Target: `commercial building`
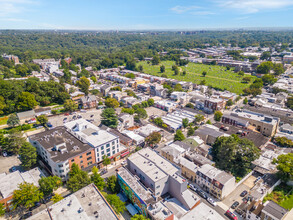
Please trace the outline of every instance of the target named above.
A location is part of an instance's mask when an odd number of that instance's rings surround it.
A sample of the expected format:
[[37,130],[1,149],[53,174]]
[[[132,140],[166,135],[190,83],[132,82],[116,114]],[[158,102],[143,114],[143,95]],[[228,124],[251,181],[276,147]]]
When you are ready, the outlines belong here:
[[177,104],[177,103],[171,101],[163,100],[161,101],[155,101],[154,106],[165,111],[170,112],[171,112],[176,109],[178,105]]
[[13,194],[14,190],[18,189],[18,185],[25,182],[27,183],[31,183],[38,187],[39,186],[38,181],[40,178],[45,176],[42,171],[38,168],[35,168],[30,170],[23,173],[19,172],[18,170],[14,172],[6,174],[7,173],[1,173],[0,176],[0,203],[4,204],[5,207],[10,210],[13,209],[12,198],[13,200]]
[[120,148],[119,137],[107,131],[99,129],[98,127],[89,122],[84,119],[77,119],[79,120],[72,121],[65,124],[64,125],[68,132],[69,132],[83,143],[87,143],[89,145],[93,148],[95,152],[96,162],[101,163],[104,156],[108,157],[115,160],[118,160],[120,155]]
[[208,164],[206,164],[202,166],[197,170],[197,177],[196,181],[199,186],[212,195],[216,198],[222,200],[234,190],[236,186],[235,177]]
[[113,220],[117,220],[121,219],[118,216],[104,197],[94,184],[91,184],[87,186],[70,195],[58,202],[50,206],[44,210],[36,214],[29,218],[29,220],[57,220],[62,219],[66,220],[79,219],[94,219]]
[[209,98],[204,101],[204,110],[207,112],[211,113],[215,111],[220,111],[224,109],[226,104],[226,101],[222,99]]
[[83,169],[96,163],[95,149],[88,144],[82,140],[74,136],[64,127],[57,127],[50,130],[47,130],[43,132],[29,136],[29,141],[37,150],[37,152],[40,157],[42,162],[50,173],[57,176],[61,177],[63,179],[68,179],[68,173],[72,164],[75,163],[81,168]]

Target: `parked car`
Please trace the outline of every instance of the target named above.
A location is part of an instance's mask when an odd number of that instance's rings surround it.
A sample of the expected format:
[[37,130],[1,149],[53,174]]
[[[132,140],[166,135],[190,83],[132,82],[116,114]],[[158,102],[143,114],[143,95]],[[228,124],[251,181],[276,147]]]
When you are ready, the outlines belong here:
[[230,219],[234,220],[238,220],[237,216],[232,212],[229,210],[227,210],[225,214],[226,214],[226,217],[227,215]]
[[125,160],[121,162],[122,167],[123,166],[126,165],[127,162]]
[[207,199],[207,197],[206,193],[202,190],[198,190],[198,193],[202,198]]
[[197,189],[194,185],[190,184],[188,184],[190,189],[195,192],[197,191]]
[[81,109],[80,112],[86,113],[87,111],[83,109]]
[[208,197],[207,200],[211,205],[216,206],[217,204],[212,198]]
[[35,209],[40,206],[41,206],[41,203],[39,202],[35,202],[33,207],[29,208],[29,211],[31,211]]
[[231,206],[232,209],[235,209],[239,204],[238,200],[237,202],[236,200]]
[[7,157],[7,152],[5,151],[3,151],[2,155],[4,156],[2,157]]
[[47,126],[50,128],[54,126],[49,122],[48,121]]
[[107,173],[108,171],[106,169],[102,169],[104,170],[101,170],[100,175],[103,175]]
[[20,220],[30,218],[28,217],[32,216],[32,212],[31,211],[23,215],[20,219]]
[[79,119],[83,117],[80,115],[77,116],[78,120]]
[[245,197],[246,196],[248,192],[245,190],[240,194],[241,197]]
[[257,178],[254,182],[255,184],[260,180],[263,178],[260,176],[258,177]]
[[68,116],[69,116],[69,113],[66,113],[63,115]]
[[92,117],[90,118],[94,117],[93,113],[90,117]]
[[10,172],[15,172],[17,170],[16,167],[12,166],[14,167],[10,168]]

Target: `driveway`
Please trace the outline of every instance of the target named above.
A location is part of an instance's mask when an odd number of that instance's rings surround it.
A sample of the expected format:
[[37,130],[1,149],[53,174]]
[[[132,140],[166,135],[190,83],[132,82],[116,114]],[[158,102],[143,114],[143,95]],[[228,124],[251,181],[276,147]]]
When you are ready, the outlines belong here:
[[21,162],[20,161],[15,154],[14,156],[10,156],[6,157],[0,156],[0,173],[5,173],[3,172],[9,173],[10,168],[14,167],[12,166],[16,167],[16,169],[21,171],[22,169],[21,165],[20,167]]

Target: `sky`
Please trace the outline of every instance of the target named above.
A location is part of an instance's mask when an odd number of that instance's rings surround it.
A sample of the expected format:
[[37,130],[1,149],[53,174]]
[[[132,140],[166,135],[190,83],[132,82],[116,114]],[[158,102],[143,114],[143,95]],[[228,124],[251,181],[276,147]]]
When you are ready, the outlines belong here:
[[282,27],[293,27],[293,0],[102,0],[0,0],[0,29],[68,29],[91,30],[186,30],[218,28]]

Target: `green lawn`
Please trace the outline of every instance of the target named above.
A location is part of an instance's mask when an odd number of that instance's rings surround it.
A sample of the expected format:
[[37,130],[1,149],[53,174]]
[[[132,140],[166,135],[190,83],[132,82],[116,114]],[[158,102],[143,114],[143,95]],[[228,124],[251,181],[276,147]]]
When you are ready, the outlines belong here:
[[7,123],[8,117],[9,116],[3,116],[5,117],[1,117],[0,120],[0,125],[5,125]]
[[[231,70],[226,70],[225,67],[209,65],[201,64],[190,63],[185,67],[179,67],[180,73],[182,73],[185,69],[187,73],[185,76],[181,75],[174,75],[174,71],[172,71],[172,65],[176,65],[174,61],[163,61],[158,65],[153,66],[145,61],[140,61],[137,65],[143,65],[143,72],[152,75],[161,76],[160,70],[160,66],[163,65],[165,66],[165,74],[170,78],[171,78],[183,81],[187,81],[199,84],[202,80],[206,80],[206,85],[210,85],[215,88],[226,90],[240,94],[243,92],[243,89],[249,87],[250,84],[242,83],[242,77],[235,73]],[[202,71],[206,71],[207,73],[206,77],[202,77]],[[251,83],[257,77],[251,76]]]

